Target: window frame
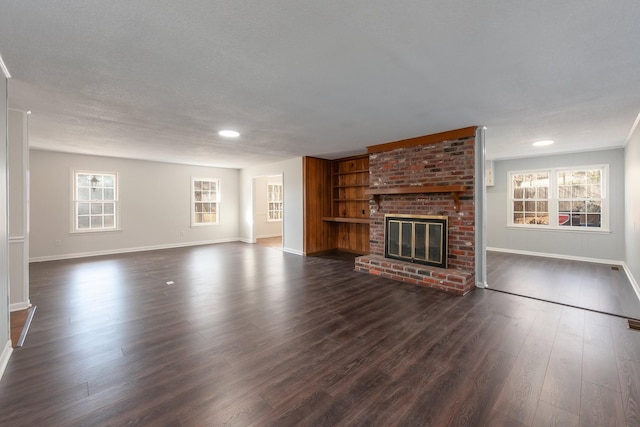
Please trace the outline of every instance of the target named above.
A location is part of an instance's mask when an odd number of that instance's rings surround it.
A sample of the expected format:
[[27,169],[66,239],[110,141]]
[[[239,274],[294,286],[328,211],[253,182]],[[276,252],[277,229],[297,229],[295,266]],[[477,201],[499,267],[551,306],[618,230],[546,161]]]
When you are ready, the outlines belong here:
[[[190,223],[192,228],[215,226],[220,224],[220,183],[220,179],[214,178],[192,177],[191,180],[190,190],[191,194],[190,199]],[[216,188],[215,193],[215,200],[208,200],[209,203],[215,203],[216,209],[215,222],[196,222],[196,214],[205,212],[196,212],[196,203],[198,202],[202,203],[202,200],[198,201],[195,194],[196,190],[196,182],[201,182],[215,183]]]
[[[283,185],[280,183],[267,183],[267,222],[282,222],[284,214],[284,202]],[[279,187],[279,200],[272,200],[271,198],[272,192],[270,187]],[[271,203],[279,204],[280,209],[271,209]],[[272,218],[272,212],[280,212],[279,218]]]
[[[609,197],[610,191],[609,184],[610,186],[609,164],[600,164],[598,165],[585,165],[509,171],[507,173],[507,227],[511,228],[539,230],[596,233],[610,233],[609,225],[610,215],[609,211],[610,205],[610,201]],[[601,195],[599,199],[601,203],[601,209],[600,213],[601,217],[600,227],[560,225],[559,220],[559,202],[568,200],[566,198],[560,199],[559,195],[558,173],[563,172],[588,171],[590,170],[600,170],[601,174],[600,184],[601,186]],[[549,220],[549,224],[520,224],[514,223],[514,201],[519,200],[514,198],[513,176],[523,174],[542,173],[545,172],[549,174],[549,179],[548,196],[546,200],[548,204]]]
[[[71,201],[70,234],[79,234],[112,232],[121,230],[120,226],[121,222],[119,195],[119,176],[118,172],[106,171],[89,170],[71,169]],[[78,197],[78,175],[109,176],[113,177],[114,183],[113,187],[114,193],[113,200],[107,200],[103,199],[95,200],[80,200]],[[99,214],[91,214],[91,206],[89,206],[89,228],[78,228],[80,215],[78,211],[80,203],[95,203],[97,202],[113,202],[114,207],[113,212],[114,222],[113,227],[109,227],[91,228],[91,217]],[[104,217],[104,210],[100,215]]]

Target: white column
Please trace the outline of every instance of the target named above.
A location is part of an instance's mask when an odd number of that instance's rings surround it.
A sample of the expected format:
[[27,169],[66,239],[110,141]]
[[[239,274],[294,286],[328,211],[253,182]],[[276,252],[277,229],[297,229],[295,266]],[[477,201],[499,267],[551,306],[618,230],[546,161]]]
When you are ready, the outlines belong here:
[[8,115],[8,157],[9,187],[8,191],[9,205],[9,249],[10,311],[22,310],[30,307],[28,265],[29,258],[28,243],[28,207],[28,173],[29,169],[28,130],[28,114],[24,112],[10,109]]
[[482,288],[487,286],[486,278],[487,272],[486,249],[486,193],[485,170],[485,126],[479,126],[476,131],[475,148],[475,172],[476,176],[475,181],[475,258],[476,286]]
[[[4,74],[0,73],[0,378],[1,378],[9,360],[12,350],[10,338],[9,305],[8,290],[9,284],[8,263],[8,223],[7,219],[8,215],[7,179],[8,175],[7,164],[7,84],[8,72]],[[0,63],[3,63],[0,57]]]

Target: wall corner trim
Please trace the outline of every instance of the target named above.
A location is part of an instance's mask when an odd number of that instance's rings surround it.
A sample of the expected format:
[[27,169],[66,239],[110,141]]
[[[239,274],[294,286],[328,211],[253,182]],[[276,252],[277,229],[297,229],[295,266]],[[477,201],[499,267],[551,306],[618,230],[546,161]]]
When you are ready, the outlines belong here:
[[11,75],[2,57],[0,55],[0,71],[1,69],[3,73],[7,80],[11,78]]
[[0,355],[0,381],[8,364],[11,355],[13,350],[11,340],[8,340],[1,354]]

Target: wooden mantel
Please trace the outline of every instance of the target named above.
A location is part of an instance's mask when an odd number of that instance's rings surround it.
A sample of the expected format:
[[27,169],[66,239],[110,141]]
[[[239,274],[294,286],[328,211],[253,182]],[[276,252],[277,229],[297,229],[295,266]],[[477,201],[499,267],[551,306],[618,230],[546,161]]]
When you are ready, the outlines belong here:
[[450,193],[455,202],[456,210],[459,208],[459,195],[467,191],[467,187],[463,185],[449,185],[447,186],[411,186],[387,188],[379,189],[381,188],[369,188],[364,191],[365,194],[373,196],[376,205],[379,205],[379,199],[380,195],[416,194],[441,193]]

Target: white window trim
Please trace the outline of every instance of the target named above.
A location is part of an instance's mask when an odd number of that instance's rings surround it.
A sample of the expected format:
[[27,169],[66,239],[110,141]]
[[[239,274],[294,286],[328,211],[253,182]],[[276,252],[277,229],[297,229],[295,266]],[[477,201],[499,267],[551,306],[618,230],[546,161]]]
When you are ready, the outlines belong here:
[[[601,234],[610,234],[609,219],[610,221],[609,207],[610,203],[609,196],[610,191],[609,186],[609,164],[601,164],[599,165],[587,165],[533,169],[511,171],[507,171],[507,228],[518,229],[525,229],[539,231],[558,231],[576,233]],[[601,176],[602,186],[601,227],[597,228],[591,227],[568,227],[557,224],[542,225],[528,224],[517,224],[513,223],[514,212],[513,211],[513,184],[512,175],[545,172],[549,172],[550,180],[548,193],[549,217],[557,220],[558,214],[557,173],[562,171],[589,170],[587,169],[599,169],[603,172]]]
[[[71,169],[70,176],[70,182],[71,186],[70,193],[70,228],[69,235],[77,235],[94,234],[118,232],[122,231],[121,224],[121,218],[119,194],[120,179],[118,172],[107,171],[91,170]],[[115,175],[115,194],[114,201],[115,205],[114,210],[115,220],[115,224],[114,228],[88,229],[76,229],[77,218],[76,217],[76,190],[76,174]]]
[[267,218],[267,222],[282,222],[284,218],[276,219],[270,219],[269,214],[270,210],[269,209],[269,203],[271,202],[269,198],[269,186],[280,186],[281,190],[282,199],[281,204],[282,202],[282,218],[284,215],[284,196],[283,191],[284,187],[281,183],[273,182],[271,183],[267,183],[267,213],[266,211]]
[[[221,192],[220,179],[216,178],[202,177],[192,177],[190,185],[190,224],[191,228],[195,228],[208,227],[216,226],[220,224],[220,214],[221,216],[220,208]],[[215,182],[216,184],[216,222],[199,223],[195,222],[195,202],[196,202],[194,193],[195,189],[194,182],[199,181]]]

